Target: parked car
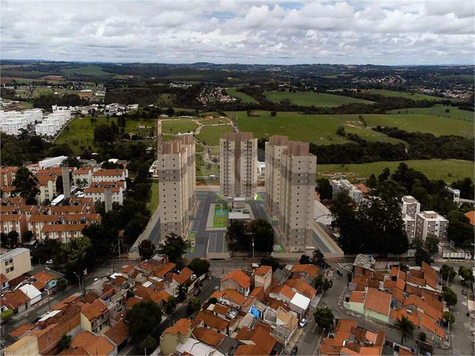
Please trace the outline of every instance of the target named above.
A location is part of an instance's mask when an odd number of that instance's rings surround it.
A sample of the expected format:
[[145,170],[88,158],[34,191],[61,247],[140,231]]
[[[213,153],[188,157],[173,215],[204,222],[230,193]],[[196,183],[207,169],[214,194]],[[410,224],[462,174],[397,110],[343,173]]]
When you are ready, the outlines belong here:
[[343,276],[343,274],[338,268],[337,271],[336,271],[339,276]]
[[198,296],[200,293],[201,292],[200,289],[198,289],[198,288],[194,290],[193,294],[194,296]]
[[307,319],[303,318],[299,323],[300,328],[304,328],[305,327],[307,323]]
[[462,289],[462,293],[465,297],[467,294],[467,292],[465,288]]
[[294,346],[291,351],[290,355],[293,356],[297,355],[298,349],[298,347],[296,346]]

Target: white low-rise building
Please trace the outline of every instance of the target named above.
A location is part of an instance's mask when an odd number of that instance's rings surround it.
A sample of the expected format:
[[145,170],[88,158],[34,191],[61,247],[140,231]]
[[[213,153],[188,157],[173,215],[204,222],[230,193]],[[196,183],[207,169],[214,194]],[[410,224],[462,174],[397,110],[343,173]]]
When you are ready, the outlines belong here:
[[342,179],[338,180],[330,180],[330,183],[332,187],[332,198],[335,199],[338,193],[339,193],[344,190],[347,191],[350,198],[357,203],[361,203],[363,196],[362,191],[356,187],[350,182],[346,179]]

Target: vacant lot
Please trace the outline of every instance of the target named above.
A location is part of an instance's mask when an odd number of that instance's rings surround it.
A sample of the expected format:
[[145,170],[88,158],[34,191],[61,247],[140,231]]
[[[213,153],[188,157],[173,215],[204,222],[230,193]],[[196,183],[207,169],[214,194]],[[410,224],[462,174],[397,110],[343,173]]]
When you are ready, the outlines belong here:
[[[424,173],[429,179],[441,179],[449,183],[467,177],[474,179],[474,162],[458,160],[412,160],[404,162],[409,166]],[[375,162],[362,164],[322,165],[317,164],[317,175],[341,173],[349,178],[368,178],[372,173],[377,177],[381,173],[384,168],[388,167],[393,173],[401,162]]]
[[183,133],[187,133],[195,130],[198,126],[193,120],[189,119],[168,119],[162,121],[162,132],[165,133],[174,134]]
[[243,103],[247,103],[258,104],[259,102],[252,97],[244,93],[240,92],[238,92],[236,88],[227,88],[226,91],[228,94],[236,98],[241,99],[241,100]]
[[201,142],[209,146],[219,146],[220,140],[223,137],[225,133],[232,132],[232,126],[226,125],[224,126],[211,126],[202,128],[200,134],[196,138]]
[[257,117],[249,117],[246,112],[232,112],[228,113],[230,117],[237,117],[237,124],[241,132],[253,132],[255,137],[268,139],[273,135],[284,135],[288,136],[293,140],[312,142],[316,144],[335,144],[352,142],[345,138],[336,134],[336,132],[339,126],[344,126],[347,133],[354,133],[359,135],[370,141],[380,141],[397,143],[402,141],[396,140],[374,131],[367,127],[364,127],[358,115],[301,115],[295,112],[278,112],[276,117],[272,117],[269,112],[263,111],[256,111]]
[[368,101],[345,96],[322,93],[308,92],[301,92],[291,93],[287,91],[282,92],[280,91],[267,91],[263,94],[271,101],[278,103],[286,99],[290,100],[293,104],[301,106],[329,107],[335,107],[351,103],[360,103],[371,104],[372,102]]
[[444,100],[444,98],[417,93],[405,92],[388,90],[376,89],[369,89],[367,90],[363,90],[363,92],[373,94],[377,94],[389,97],[398,97],[410,99],[415,100]]
[[442,117],[461,120],[469,121],[473,122],[474,120],[475,113],[470,111],[465,110],[461,110],[456,107],[440,105],[436,105],[428,108],[414,108],[400,109],[389,111],[390,114],[405,115],[409,114],[428,115],[436,117]]

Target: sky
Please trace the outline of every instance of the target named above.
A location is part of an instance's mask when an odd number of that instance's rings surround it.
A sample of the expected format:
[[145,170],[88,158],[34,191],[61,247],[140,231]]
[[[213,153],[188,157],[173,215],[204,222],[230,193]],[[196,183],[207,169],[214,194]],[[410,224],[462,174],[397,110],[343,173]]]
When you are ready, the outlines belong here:
[[347,0],[257,1],[235,0],[210,1],[204,0],[154,0],[74,1],[68,0],[48,1],[0,0],[1,59],[38,59],[64,61],[187,63],[200,62],[258,64],[288,64],[321,63],[410,65],[423,64],[475,64],[475,0],[452,0],[448,1],[388,0],[357,1]]

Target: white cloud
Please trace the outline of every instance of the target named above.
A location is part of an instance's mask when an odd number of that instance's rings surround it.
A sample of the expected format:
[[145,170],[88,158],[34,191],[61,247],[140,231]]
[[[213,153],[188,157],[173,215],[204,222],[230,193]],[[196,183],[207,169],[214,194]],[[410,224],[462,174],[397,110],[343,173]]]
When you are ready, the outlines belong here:
[[342,0],[300,1],[218,0],[78,1],[15,1],[1,0],[1,57],[22,59],[83,60],[165,62],[190,62],[199,61],[257,63],[377,63],[381,64],[446,63],[473,63],[475,51],[475,2],[471,0],[442,1],[436,0],[404,0],[360,1]]

